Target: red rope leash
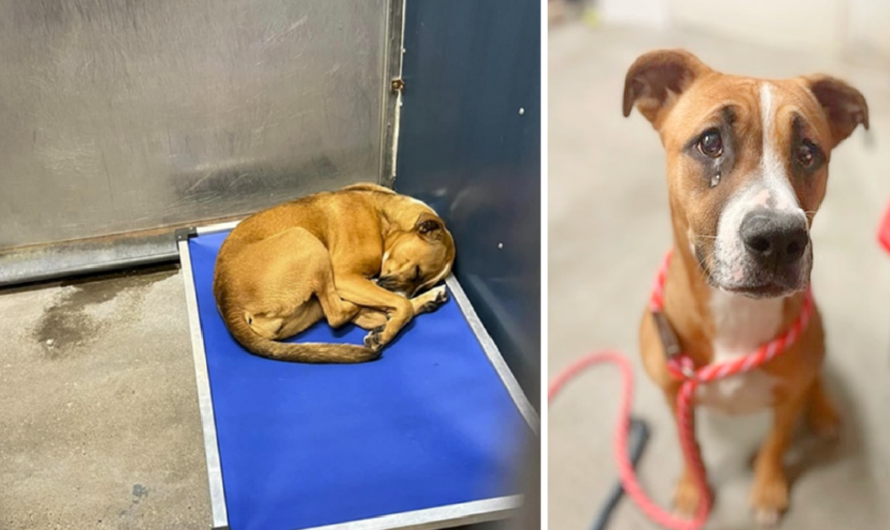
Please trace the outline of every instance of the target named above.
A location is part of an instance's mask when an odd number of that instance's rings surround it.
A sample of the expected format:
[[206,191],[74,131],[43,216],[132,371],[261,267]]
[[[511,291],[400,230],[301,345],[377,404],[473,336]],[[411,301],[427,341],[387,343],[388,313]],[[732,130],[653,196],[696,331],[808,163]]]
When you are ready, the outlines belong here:
[[[587,369],[597,364],[612,363],[617,365],[622,375],[623,385],[619,403],[619,418],[613,447],[619,470],[620,480],[625,491],[651,520],[664,527],[674,530],[698,530],[706,523],[711,507],[711,498],[704,466],[695,436],[693,418],[695,392],[698,385],[750,371],[772,360],[798,339],[812,316],[814,302],[808,288],[801,312],[789,330],[779,337],[763,345],[750,354],[729,361],[709,365],[696,369],[690,358],[682,354],[674,356],[668,361],[668,368],[672,375],[682,382],[677,398],[677,412],[676,419],[684,460],[691,469],[695,483],[703,496],[697,512],[692,519],[681,518],[662,508],[649,498],[637,480],[627,448],[627,442],[630,424],[630,405],[633,389],[633,367],[624,355],[614,352],[604,352],[589,354],[573,362],[551,382],[548,391],[548,403],[554,399],[568,382]],[[664,285],[670,258],[669,253],[659,270],[650,301],[650,308],[657,312],[663,308]]]

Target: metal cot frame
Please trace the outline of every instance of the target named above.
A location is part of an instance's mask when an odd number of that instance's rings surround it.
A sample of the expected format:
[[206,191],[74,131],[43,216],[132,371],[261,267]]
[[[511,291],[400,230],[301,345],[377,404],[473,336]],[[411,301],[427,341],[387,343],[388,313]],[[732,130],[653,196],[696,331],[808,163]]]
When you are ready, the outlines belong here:
[[[214,530],[229,530],[228,519],[209,378],[188,241],[192,237],[234,229],[239,220],[176,231],[176,238],[181,266],[188,314],[198,397],[201,416]],[[522,495],[513,495],[395,514],[319,527],[311,530],[415,530],[440,528],[498,520],[515,515],[522,503]],[[488,358],[520,413],[535,436],[539,436],[539,417],[509,368],[496,345],[486,330],[455,276],[451,274],[446,280],[446,284]]]

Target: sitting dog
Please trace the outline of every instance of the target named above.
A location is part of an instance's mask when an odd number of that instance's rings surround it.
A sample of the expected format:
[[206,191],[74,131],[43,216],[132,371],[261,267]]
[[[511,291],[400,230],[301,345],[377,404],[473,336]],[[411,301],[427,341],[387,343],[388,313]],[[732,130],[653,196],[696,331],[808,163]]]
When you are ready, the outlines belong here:
[[[215,267],[213,289],[219,312],[233,337],[251,353],[275,359],[312,363],[352,363],[373,360],[380,352],[416,314],[433,310],[447,299],[444,285],[428,291],[450,273],[455,255],[454,241],[441,218],[426,204],[375,184],[355,184],[334,192],[318,193],[256,213],[236,226],[221,246]],[[350,322],[370,331],[362,345],[293,343],[277,342],[294,336],[324,317],[335,328]]]
[[[801,309],[810,278],[813,252],[809,228],[826,192],[830,153],[861,124],[868,129],[868,107],[861,93],[844,82],[821,74],[781,80],[767,80],[723,74],[712,69],[684,50],[660,50],[641,55],[627,71],[622,111],[627,117],[635,106],[657,131],[666,152],[667,176],[674,244],[664,286],[663,315],[681,347],[697,368],[747,354],[789,329]],[[796,422],[802,415],[818,434],[836,435],[839,417],[825,390],[822,369],[824,350],[823,327],[817,309],[799,339],[779,356],[755,370],[700,386],[694,402],[730,413],[746,413],[770,407],[774,416],[771,431],[756,456],[751,501],[759,523],[774,524],[789,504],[788,483],[781,461]],[[648,307],[640,326],[641,353],[647,373],[662,389],[671,405],[676,402],[679,383],[667,370],[665,341]],[[676,512],[692,516],[703,500],[687,466],[673,497]]]

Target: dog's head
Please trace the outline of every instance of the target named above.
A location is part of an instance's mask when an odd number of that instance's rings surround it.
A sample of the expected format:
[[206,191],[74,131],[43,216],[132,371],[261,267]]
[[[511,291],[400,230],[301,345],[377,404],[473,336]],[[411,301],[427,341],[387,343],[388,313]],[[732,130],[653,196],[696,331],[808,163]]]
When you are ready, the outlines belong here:
[[822,74],[781,80],[765,80],[726,75],[713,70],[684,50],[663,50],[643,54],[630,68],[625,79],[623,111],[627,117],[635,106],[657,129],[667,154],[669,191],[677,243],[687,244],[711,286],[756,297],[783,296],[806,288],[812,265],[811,222],[825,195],[831,150],[850,135],[860,123],[868,129],[868,109],[863,94],[842,81]]
[[383,288],[410,297],[433,286],[446,277],[451,270],[455,256],[454,242],[442,219],[432,213],[424,212],[419,214],[412,228],[406,231],[397,231],[386,238],[380,276],[377,283]]

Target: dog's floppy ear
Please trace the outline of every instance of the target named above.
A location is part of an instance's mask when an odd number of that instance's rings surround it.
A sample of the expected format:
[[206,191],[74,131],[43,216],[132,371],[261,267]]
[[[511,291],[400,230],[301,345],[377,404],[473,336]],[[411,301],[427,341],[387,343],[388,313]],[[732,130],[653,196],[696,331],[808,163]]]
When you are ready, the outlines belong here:
[[698,76],[710,69],[695,56],[681,49],[651,51],[637,58],[626,74],[623,99],[623,115],[628,118],[634,106],[656,127],[660,119],[675,101],[677,96],[687,89]]
[[858,125],[862,124],[867,131],[869,127],[868,107],[864,96],[856,89],[844,82],[831,76],[817,74],[806,78],[809,88],[824,110],[830,126],[833,139],[835,146],[851,135]]
[[440,240],[443,238],[444,224],[441,218],[433,214],[427,213],[422,213],[418,218],[415,224],[415,231],[422,237],[429,240]]

